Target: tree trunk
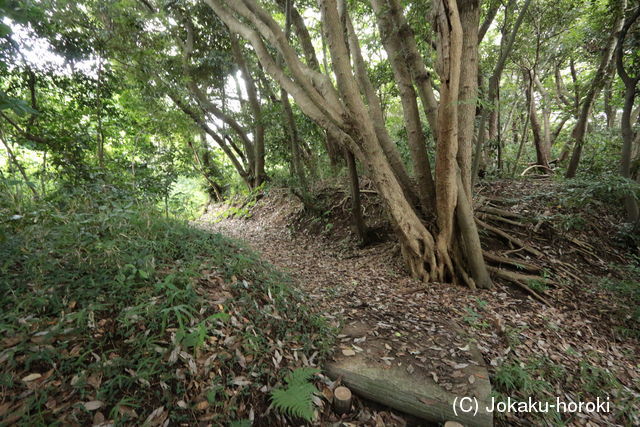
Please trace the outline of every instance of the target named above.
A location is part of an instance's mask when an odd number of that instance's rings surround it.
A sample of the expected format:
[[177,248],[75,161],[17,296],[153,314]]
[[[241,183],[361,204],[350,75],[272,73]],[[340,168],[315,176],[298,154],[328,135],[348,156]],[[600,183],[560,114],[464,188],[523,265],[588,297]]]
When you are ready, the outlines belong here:
[[11,161],[16,167],[19,171],[25,182],[33,194],[36,199],[40,196],[39,195],[35,186],[29,179],[27,174],[24,168],[18,160],[13,151],[9,145],[6,141],[1,132],[0,135],[0,139],[5,147],[6,150]]
[[[631,116],[637,90],[638,83],[640,80],[640,73],[634,76],[630,76],[625,68],[623,60],[624,52],[624,44],[628,31],[640,16],[640,6],[637,6],[635,10],[626,20],[620,32],[620,36],[616,48],[616,65],[617,71],[625,86],[625,94],[623,110],[621,118],[621,130],[623,141],[620,166],[620,172],[623,177],[631,179],[631,174],[632,147],[634,140],[634,136],[631,121]],[[640,210],[635,196],[632,192],[631,194],[626,195],[624,203],[627,213],[627,221],[633,223],[638,223],[640,220]]]
[[487,103],[488,107],[483,108],[479,126],[471,178],[473,183],[476,178],[479,170],[481,153],[485,140],[485,128],[489,114],[495,109],[495,103],[498,93],[500,79],[508,57],[513,47],[516,36],[523,21],[531,0],[525,0],[521,10],[508,38],[508,39],[494,68],[491,76],[489,80],[489,88],[487,98]]
[[511,174],[512,176],[516,176],[515,175],[518,165],[519,160],[521,156],[522,151],[527,141],[528,135],[528,127],[530,114],[526,113],[524,119],[524,123],[520,142],[516,156]]
[[[471,200],[473,192],[471,174],[472,167],[471,163],[478,92],[478,51],[479,35],[477,31],[480,15],[479,1],[465,1],[460,3],[460,18],[463,31],[463,56],[465,65],[461,68],[458,113],[458,145],[457,160],[461,175],[462,185],[468,199]],[[500,2],[494,1],[491,6],[496,5]]]
[[355,158],[352,152],[345,150],[345,155],[349,176],[349,184],[351,200],[351,207],[353,223],[356,232],[361,244],[367,244],[367,228],[363,218],[361,204],[358,174]]
[[252,111],[254,122],[253,148],[254,152],[253,157],[255,162],[253,168],[255,175],[253,178],[254,182],[253,184],[254,188],[260,186],[266,178],[265,167],[264,125],[262,117],[262,110],[256,89],[255,83],[249,70],[241,47],[238,42],[237,37],[234,33],[230,33],[231,47],[237,64],[242,73],[245,84],[250,107]]
[[566,173],[566,178],[571,178],[575,177],[581,157],[587,126],[589,116],[590,116],[593,104],[599,92],[606,83],[607,75],[607,70],[611,61],[618,39],[619,35],[624,23],[624,8],[626,4],[626,0],[622,0],[615,12],[611,34],[608,40],[601,58],[600,63],[595,75],[590,83],[589,90],[582,103],[578,120],[572,132],[573,144],[573,152]]
[[429,157],[426,148],[426,140],[422,128],[417,101],[417,96],[408,66],[403,54],[403,50],[398,31],[393,28],[393,22],[389,19],[385,19],[385,10],[381,0],[373,0],[372,5],[378,18],[378,24],[384,46],[390,61],[399,92],[403,111],[403,118],[415,174],[418,186],[418,193],[421,205],[430,210],[434,204],[435,189],[429,161]]
[[524,72],[525,82],[528,82],[528,89],[526,92],[526,97],[529,108],[529,114],[535,149],[536,149],[536,164],[548,168],[549,166],[549,146],[545,134],[543,134],[539,121],[535,101],[533,87],[533,83],[535,80],[535,76],[532,76],[532,71],[528,70]]

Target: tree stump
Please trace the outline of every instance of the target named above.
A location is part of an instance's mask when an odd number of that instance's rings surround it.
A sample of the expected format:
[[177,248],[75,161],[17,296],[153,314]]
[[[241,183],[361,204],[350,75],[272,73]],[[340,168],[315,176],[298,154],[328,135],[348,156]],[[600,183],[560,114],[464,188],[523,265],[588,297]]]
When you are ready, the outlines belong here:
[[338,414],[344,414],[349,412],[351,408],[352,397],[352,393],[348,388],[343,386],[338,386],[334,391],[334,396],[333,401],[334,411]]

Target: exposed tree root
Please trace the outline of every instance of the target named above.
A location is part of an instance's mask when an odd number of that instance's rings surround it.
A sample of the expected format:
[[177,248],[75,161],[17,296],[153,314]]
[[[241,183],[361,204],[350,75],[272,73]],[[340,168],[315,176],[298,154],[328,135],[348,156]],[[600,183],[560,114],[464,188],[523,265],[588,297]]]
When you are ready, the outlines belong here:
[[484,199],[487,200],[497,203],[505,205],[511,205],[517,203],[517,199],[512,199],[496,196],[483,196]]
[[550,172],[548,173],[550,174],[545,174],[544,177],[548,177],[550,175],[554,173],[553,169],[543,165],[536,165],[538,164],[530,166],[524,170],[521,174],[521,176],[525,176],[530,170],[537,169],[544,169]]
[[483,205],[485,206],[480,206],[476,209],[481,212],[497,215],[503,217],[508,218],[525,219],[522,215],[506,210],[490,206]]
[[541,252],[528,245],[521,240],[503,231],[498,228],[488,224],[477,218],[475,219],[478,225],[487,230],[510,242],[537,257],[542,257],[543,255]]
[[505,223],[512,225],[521,227],[525,227],[525,224],[524,224],[520,222],[514,221],[504,217],[487,213],[481,212],[480,211],[479,216],[483,219],[492,220]]
[[494,267],[490,267],[494,270],[499,270],[503,277],[508,276],[516,280],[523,282],[535,281],[543,283],[546,285],[556,285],[556,282],[553,281],[541,276],[537,275],[524,274]]
[[539,276],[535,276],[525,275],[489,266],[488,269],[494,274],[517,285],[519,287],[528,293],[534,298],[540,302],[546,305],[550,305],[547,300],[538,293],[525,284],[523,280],[540,280],[545,281],[547,280]]
[[532,272],[538,272],[542,270],[542,268],[533,264],[510,258],[498,255],[492,253],[487,251],[483,251],[483,255],[485,259],[491,262],[499,264],[504,264],[515,267],[515,268]]

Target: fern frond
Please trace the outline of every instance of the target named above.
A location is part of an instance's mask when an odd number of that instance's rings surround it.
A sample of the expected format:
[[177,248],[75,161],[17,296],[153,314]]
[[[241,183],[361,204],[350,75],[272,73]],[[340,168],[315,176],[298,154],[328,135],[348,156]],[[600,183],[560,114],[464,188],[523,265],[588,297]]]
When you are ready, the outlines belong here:
[[303,383],[291,386],[286,389],[274,389],[271,393],[272,401],[275,408],[282,413],[287,415],[301,418],[307,421],[312,421],[314,414],[312,400],[312,396],[317,390],[313,384],[309,383]]
[[309,422],[313,420],[314,416],[313,404],[312,400],[313,394],[318,392],[317,388],[309,381],[319,370],[314,368],[306,367],[293,370],[285,379],[287,386],[286,388],[275,389],[271,391],[271,395],[273,406],[283,414],[301,418]]
[[285,382],[290,386],[292,386],[307,383],[315,374],[320,372],[320,370],[315,368],[307,367],[302,367],[294,370],[285,378]]

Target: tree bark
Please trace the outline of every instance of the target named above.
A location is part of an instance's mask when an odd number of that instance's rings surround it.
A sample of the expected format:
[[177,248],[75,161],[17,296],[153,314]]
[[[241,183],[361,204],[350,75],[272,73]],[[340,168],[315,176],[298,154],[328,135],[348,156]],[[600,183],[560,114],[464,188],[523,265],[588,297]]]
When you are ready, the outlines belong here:
[[345,155],[349,176],[349,184],[351,200],[351,208],[353,224],[361,244],[367,244],[367,228],[363,218],[361,204],[360,192],[358,174],[355,158],[352,152],[345,150]]
[[531,127],[533,135],[533,140],[536,151],[536,164],[548,168],[550,154],[549,145],[547,141],[546,134],[543,134],[537,114],[533,88],[533,83],[535,80],[535,76],[532,76],[533,71],[529,70],[524,71],[525,83],[528,83],[528,89],[526,92],[526,97],[529,108],[528,112],[530,119]]
[[393,22],[385,17],[385,8],[380,0],[373,0],[372,5],[376,14],[383,44],[389,58],[399,92],[403,111],[403,118],[415,174],[418,186],[418,193],[421,205],[428,209],[433,209],[435,198],[435,190],[429,162],[429,158],[426,148],[426,140],[422,128],[417,101],[417,96],[408,66],[403,54],[403,48],[398,32],[393,27]]
[[[458,146],[457,159],[460,170],[463,188],[468,199],[472,200],[473,189],[471,176],[472,170],[472,153],[478,92],[478,44],[481,36],[477,31],[480,15],[479,1],[462,1],[460,5],[460,18],[463,31],[463,56],[465,65],[461,68],[458,114]],[[500,3],[495,0],[490,7]],[[488,17],[492,14],[490,10]]]

